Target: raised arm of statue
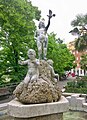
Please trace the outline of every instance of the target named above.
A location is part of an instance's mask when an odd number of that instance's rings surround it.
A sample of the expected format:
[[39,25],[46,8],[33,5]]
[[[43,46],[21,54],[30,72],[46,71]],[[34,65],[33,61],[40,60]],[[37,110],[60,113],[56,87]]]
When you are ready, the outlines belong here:
[[48,23],[46,27],[45,28],[46,33],[50,25],[50,19],[53,17],[55,17],[55,15],[54,13],[53,15],[51,10],[49,10],[49,15],[47,15],[48,17]]

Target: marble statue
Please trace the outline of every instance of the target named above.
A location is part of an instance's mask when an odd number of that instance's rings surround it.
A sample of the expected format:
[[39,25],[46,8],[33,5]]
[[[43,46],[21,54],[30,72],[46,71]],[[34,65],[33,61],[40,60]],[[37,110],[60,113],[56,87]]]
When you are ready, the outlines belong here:
[[50,25],[50,19],[54,16],[56,15],[51,13],[53,12],[50,10],[49,11],[49,15],[47,15],[48,17],[48,22],[47,26],[45,26],[44,19],[45,18],[41,19],[41,21],[39,23],[39,27],[38,25],[39,29],[37,30],[36,30],[35,34],[35,38],[37,43],[38,53],[39,59],[43,59],[46,60],[47,51],[48,41],[47,31]]
[[24,61],[19,61],[19,64],[24,65],[26,65],[27,63],[28,67],[28,71],[24,79],[17,87],[17,88],[13,93],[17,95],[17,97],[19,93],[20,94],[21,93],[23,89],[28,87],[29,82],[32,82],[37,80],[39,76],[39,71],[38,67],[39,65],[39,61],[34,57],[36,57],[36,53],[33,49],[29,49],[28,54],[29,59]]
[[28,54],[29,59],[24,61],[19,61],[19,64],[24,65],[26,65],[27,63],[28,67],[28,71],[25,78],[24,77],[23,83],[27,85],[28,83],[38,79],[39,73],[38,64],[39,66],[39,61],[35,58],[36,56],[36,54],[34,50],[33,49],[29,49]]
[[13,92],[13,94],[17,97],[20,102],[29,104],[34,103],[39,103],[52,102],[56,102],[60,99],[61,95],[61,92],[58,86],[54,85],[54,82],[52,81],[55,81],[55,76],[59,77],[57,76],[59,75],[55,74],[52,64],[53,66],[53,61],[51,60],[45,61],[47,60],[40,60],[35,58],[36,54],[34,50],[30,49],[29,48],[28,55],[29,59],[24,61],[19,61],[19,64],[23,65],[27,64],[28,66],[28,71],[25,78],[24,79],[16,88]]
[[[47,54],[47,49],[48,39],[46,34],[49,26],[50,24],[50,18],[51,20],[52,16],[56,16],[51,12],[53,11],[49,10],[49,14],[48,16],[49,20],[48,21],[48,25],[46,27],[42,19],[39,24],[39,30],[36,31],[36,35],[35,35],[37,43],[39,59],[36,59],[36,54],[35,50],[31,49],[29,49],[28,54],[29,59],[24,61],[19,61],[20,66],[21,65],[23,65],[27,64],[28,66],[28,71],[24,79],[16,88],[13,93],[18,99],[21,103],[29,104],[36,103],[56,102],[60,99],[61,95],[61,92],[58,86],[59,85],[55,85],[59,79],[59,75],[57,74],[55,74],[53,67],[53,61],[51,60],[47,60],[46,56]],[[54,78],[57,77],[57,79]]]
[[53,64],[53,60],[49,59],[50,60],[47,60],[48,65],[49,63],[49,70],[47,71],[49,71],[51,76],[49,76],[51,80],[52,80],[54,84],[56,83],[57,84],[59,80],[59,75],[54,72]]

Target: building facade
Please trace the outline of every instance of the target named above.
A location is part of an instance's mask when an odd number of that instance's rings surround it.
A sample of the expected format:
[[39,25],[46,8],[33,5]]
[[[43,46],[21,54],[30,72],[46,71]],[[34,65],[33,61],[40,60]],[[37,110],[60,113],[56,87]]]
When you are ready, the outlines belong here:
[[77,66],[76,67],[76,68],[71,70],[71,73],[75,73],[75,75],[82,76],[84,76],[87,72],[87,71],[86,71],[80,68],[82,67],[80,65],[81,57],[83,54],[87,54],[87,50],[83,52],[78,52],[75,48],[75,41],[71,41],[73,42],[69,42],[67,45],[67,47],[70,51],[75,57],[75,59],[74,64],[75,62]]

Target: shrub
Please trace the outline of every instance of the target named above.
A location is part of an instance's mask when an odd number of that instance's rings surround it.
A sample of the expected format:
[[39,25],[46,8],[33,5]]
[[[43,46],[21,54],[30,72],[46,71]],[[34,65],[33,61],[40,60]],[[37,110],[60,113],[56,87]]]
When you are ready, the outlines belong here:
[[78,78],[74,81],[70,82],[69,81],[65,87],[65,92],[74,93],[82,93],[87,94],[87,76],[83,76],[85,77],[76,77]]

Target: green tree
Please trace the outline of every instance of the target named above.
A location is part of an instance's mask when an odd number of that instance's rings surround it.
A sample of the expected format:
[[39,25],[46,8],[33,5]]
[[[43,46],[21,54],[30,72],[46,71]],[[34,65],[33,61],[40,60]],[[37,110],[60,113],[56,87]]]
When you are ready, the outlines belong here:
[[54,67],[55,71],[59,73],[60,75],[64,73],[66,71],[71,69],[71,67],[72,69],[74,65],[73,62],[75,59],[75,58],[70,52],[67,48],[65,44],[58,42],[60,43],[56,42],[58,39],[56,39],[56,34],[52,33],[51,33],[48,38],[49,38],[48,45],[48,53],[47,57],[48,59],[52,59],[54,62]]
[[77,15],[75,21],[74,19],[71,23],[71,27],[72,26],[75,28],[69,32],[73,34],[71,35],[77,35],[78,37],[76,40],[75,44],[75,48],[79,51],[83,51],[83,50],[87,49],[87,31],[86,27],[87,23],[87,13],[86,15],[80,14],[81,15]]
[[81,68],[85,70],[87,70],[87,54],[83,55],[80,57],[82,58],[80,62]]
[[0,77],[1,79],[3,75],[9,75],[9,77],[13,80],[17,80],[22,79],[26,72],[26,68],[24,69],[21,68],[23,67],[18,65],[18,60],[21,59],[23,60],[25,57],[25,60],[27,56],[26,53],[29,48],[34,48],[35,46],[34,36],[34,32],[36,28],[34,21],[34,19],[39,20],[40,18],[41,11],[39,11],[37,7],[33,6],[32,7],[32,3],[27,1],[28,0],[0,0],[0,43],[1,47],[0,52]]

